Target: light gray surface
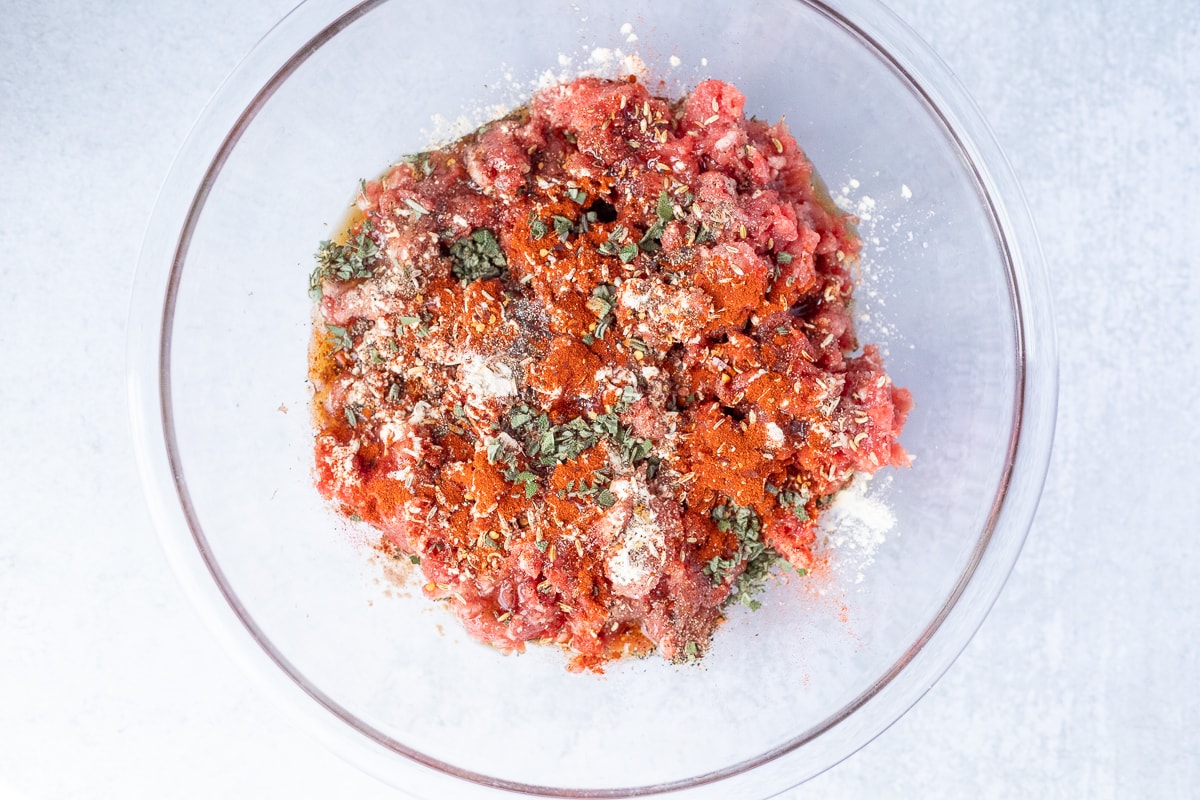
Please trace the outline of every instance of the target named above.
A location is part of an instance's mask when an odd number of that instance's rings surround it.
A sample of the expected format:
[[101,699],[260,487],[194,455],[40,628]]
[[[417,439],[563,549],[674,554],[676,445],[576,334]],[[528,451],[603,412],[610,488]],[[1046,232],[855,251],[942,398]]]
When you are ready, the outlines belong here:
[[[1200,278],[1200,18],[1193,3],[898,0],[893,5],[944,57],[975,97],[1013,161],[1039,223],[1057,308],[1062,374],[1059,434],[1044,501],[1022,557],[996,608],[958,663],[915,709],[867,748],[787,797],[1188,797],[1200,783],[1200,649],[1197,638],[1200,497],[1192,459],[1200,449],[1196,407],[1200,384]],[[398,797],[292,729],[224,655],[183,599],[162,557],[141,500],[124,414],[124,320],[140,236],[172,157],[202,105],[237,60],[289,6],[289,1],[180,7],[141,0],[98,14],[93,3],[9,3],[0,31],[0,339],[4,355],[0,426],[0,797]]]

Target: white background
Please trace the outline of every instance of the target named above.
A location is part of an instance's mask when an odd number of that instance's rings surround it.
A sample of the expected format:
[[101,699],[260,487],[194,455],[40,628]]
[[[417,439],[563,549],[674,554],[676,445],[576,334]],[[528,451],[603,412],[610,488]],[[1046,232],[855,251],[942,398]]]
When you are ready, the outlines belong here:
[[[998,605],[957,664],[917,707],[869,747],[786,797],[1190,797],[1200,787],[1200,557],[1200,277],[1200,14],[1192,0],[1153,3],[1128,0],[893,0],[895,10],[934,46],[976,98],[1021,177],[1041,232],[1057,314],[1062,381],[1057,443],[1044,500],[1022,556]],[[140,495],[126,417],[124,378],[125,317],[140,237],[172,158],[201,107],[242,55],[290,6],[291,0],[178,4],[133,0],[113,4],[9,1],[0,26],[0,798],[399,797],[294,730],[223,653],[185,601],[161,554]]]

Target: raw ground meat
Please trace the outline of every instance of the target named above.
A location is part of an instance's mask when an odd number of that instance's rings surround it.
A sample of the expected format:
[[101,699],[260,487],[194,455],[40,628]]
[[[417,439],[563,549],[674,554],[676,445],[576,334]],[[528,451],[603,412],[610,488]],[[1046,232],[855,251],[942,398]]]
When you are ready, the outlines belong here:
[[728,83],[705,81],[678,103],[652,96],[640,82],[584,78],[539,92],[529,105],[451,145],[407,160],[361,188],[357,215],[341,241],[323,244],[310,288],[319,300],[312,358],[318,487],[346,513],[379,529],[385,552],[420,564],[428,596],[447,602],[475,637],[509,651],[533,641],[555,643],[571,653],[576,667],[595,667],[609,658],[656,649],[668,660],[690,660],[703,654],[728,602],[754,603],[753,594],[777,553],[801,573],[814,564],[815,521],[829,498],[859,474],[908,461],[897,440],[912,398],[890,382],[875,346],[858,347],[849,308],[858,242],[847,218],[826,201],[809,162],[784,125],[745,118],[743,95]]

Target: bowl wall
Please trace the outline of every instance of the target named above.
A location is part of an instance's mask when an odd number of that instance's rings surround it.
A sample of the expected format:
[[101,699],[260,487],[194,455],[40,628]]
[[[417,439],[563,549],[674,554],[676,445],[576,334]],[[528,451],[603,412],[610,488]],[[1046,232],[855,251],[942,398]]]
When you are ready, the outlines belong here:
[[[923,88],[864,34],[826,6],[794,1],[681,4],[527,2],[500,13],[492,2],[433,4],[392,0],[358,7],[334,3],[301,8],[301,22],[345,8],[350,12],[291,59],[252,101],[210,164],[174,242],[173,270],[156,302],[162,323],[157,376],[135,365],[143,383],[160,380],[158,407],[134,412],[160,441],[171,471],[156,476],[158,502],[179,505],[164,526],[177,547],[192,547],[227,605],[217,625],[241,624],[312,706],[303,712],[352,731],[353,748],[370,748],[402,774],[412,759],[481,784],[551,787],[562,793],[702,783],[790,751],[788,772],[768,778],[757,791],[778,791],[827,767],[850,751],[815,744],[828,729],[859,745],[905,709],[857,723],[853,710],[874,697],[926,644],[976,568],[995,529],[1016,456],[1026,368],[1021,313],[1005,220],[970,148]],[[864,274],[857,298],[861,341],[882,343],[891,374],[917,401],[901,440],[915,457],[913,468],[881,473],[871,491],[893,511],[895,524],[869,566],[834,548],[832,578],[777,580],[757,613],[736,607],[700,665],[674,666],[655,658],[611,664],[603,676],[568,673],[561,655],[544,647],[508,657],[470,640],[447,611],[389,580],[366,544],[370,536],[334,515],[313,488],[307,352],[312,316],[306,281],[316,244],[341,226],[359,178],[376,176],[400,156],[426,148],[460,116],[472,127],[527,99],[539,81],[589,71],[619,75],[619,51],[640,56],[658,93],[677,97],[706,76],[733,82],[748,98],[747,113],[771,120],[784,116],[836,199],[863,216]],[[942,669],[967,639],[937,645]],[[1025,530],[1019,523],[1007,536],[1013,559]],[[147,248],[172,245],[168,224]],[[1001,583],[1013,560],[999,561]]]

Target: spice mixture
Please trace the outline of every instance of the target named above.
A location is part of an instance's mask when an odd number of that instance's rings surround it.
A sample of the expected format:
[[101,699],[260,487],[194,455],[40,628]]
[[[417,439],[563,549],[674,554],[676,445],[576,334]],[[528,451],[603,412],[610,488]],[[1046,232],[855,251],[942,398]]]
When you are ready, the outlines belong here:
[[312,355],[318,487],[346,513],[379,529],[383,551],[420,565],[426,595],[446,601],[475,637],[509,651],[532,641],[559,644],[580,668],[656,648],[665,658],[682,662],[703,655],[729,601],[749,605],[772,563],[781,558],[802,574],[814,564],[815,521],[830,498],[858,474],[908,462],[897,438],[911,403],[908,391],[892,386],[874,346],[858,347],[849,310],[857,237],[815,183],[812,166],[785,127],[745,118],[743,94],[725,82],[705,81],[680,102],[652,96],[640,82],[584,78],[539,92],[529,105],[442,149],[419,154],[360,187],[355,218],[341,240],[322,243],[310,287],[319,307]]

